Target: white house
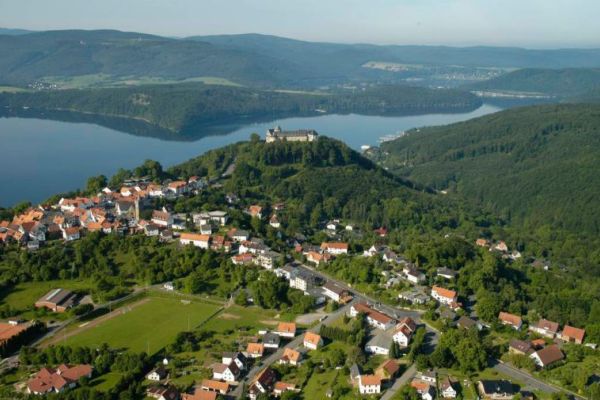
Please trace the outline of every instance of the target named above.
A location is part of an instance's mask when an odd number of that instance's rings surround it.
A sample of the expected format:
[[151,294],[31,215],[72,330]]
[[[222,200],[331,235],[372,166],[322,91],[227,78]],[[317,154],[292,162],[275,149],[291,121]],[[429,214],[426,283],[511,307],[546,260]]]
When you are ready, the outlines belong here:
[[348,254],[348,244],[346,243],[334,242],[323,242],[321,245],[321,250],[329,254],[334,255]]
[[436,286],[433,286],[431,292],[431,296],[439,302],[443,304],[449,305],[457,301],[457,294],[455,291]]
[[414,267],[405,267],[403,271],[407,280],[412,283],[414,284],[418,284],[425,281],[426,277],[425,274],[420,271]]
[[172,214],[163,209],[164,210],[153,210],[151,222],[159,226],[168,227],[172,225],[174,221]]
[[204,249],[208,249],[210,242],[210,236],[200,234],[183,232],[180,236],[180,240],[181,244],[185,245],[192,244],[197,247]]
[[360,375],[358,380],[359,382],[359,390],[360,394],[377,394],[381,393],[381,377],[374,375]]
[[371,308],[365,303],[356,303],[351,306],[350,311],[350,317],[356,317],[360,313],[364,313],[366,316],[367,323],[371,326],[378,329],[385,330],[392,328],[397,321],[387,315],[380,312]]
[[303,339],[303,343],[304,347],[305,347],[312,350],[316,350],[321,346],[323,345],[323,341],[320,335],[310,332],[306,332]]
[[228,382],[236,382],[240,374],[240,371],[235,362],[233,362],[228,365],[226,364],[217,364],[213,366],[213,379],[218,380],[222,380]]
[[222,363],[226,365],[230,365],[232,362],[236,364],[237,368],[241,370],[245,370],[246,368],[246,364],[247,360],[245,356],[240,352],[232,352],[228,353],[224,353],[222,357]]
[[367,342],[365,346],[365,351],[370,354],[375,354],[388,356],[391,347],[393,342],[392,337],[386,333],[383,332],[376,335]]
[[164,379],[168,376],[167,372],[164,368],[160,367],[154,369],[148,374],[146,376],[147,379],[153,381],[160,381]]
[[443,398],[456,398],[458,393],[457,394],[457,390],[454,387],[453,382],[449,380],[451,379],[445,378],[442,382],[440,386],[441,394]]
[[397,343],[402,347],[408,347],[410,340],[412,336],[412,333],[408,327],[404,325],[402,325],[398,327],[397,326],[396,330],[393,335],[393,341]]
[[329,281],[323,287],[323,294],[327,297],[334,301],[339,303],[345,301],[350,295],[347,290],[339,286],[333,282]]

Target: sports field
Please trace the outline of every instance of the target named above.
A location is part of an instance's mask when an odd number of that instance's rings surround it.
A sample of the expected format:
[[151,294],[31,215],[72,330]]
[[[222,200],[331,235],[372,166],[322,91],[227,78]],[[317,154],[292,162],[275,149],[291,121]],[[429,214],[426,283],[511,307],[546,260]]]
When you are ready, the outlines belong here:
[[95,325],[93,320],[88,323],[92,326],[87,329],[84,324],[81,332],[60,342],[72,346],[87,346],[94,347],[104,343],[114,348],[126,348],[133,351],[148,351],[152,354],[173,341],[177,333],[194,328],[207,319],[218,310],[219,306],[196,301],[189,301],[176,298],[154,297],[148,297],[138,303],[125,306],[118,310],[118,314]]

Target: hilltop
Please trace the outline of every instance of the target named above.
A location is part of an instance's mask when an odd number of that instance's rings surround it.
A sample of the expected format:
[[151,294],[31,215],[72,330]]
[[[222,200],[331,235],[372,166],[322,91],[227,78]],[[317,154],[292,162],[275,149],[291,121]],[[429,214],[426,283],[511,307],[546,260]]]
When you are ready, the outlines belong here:
[[600,135],[600,107],[593,105],[548,105],[514,109],[451,125],[410,131],[406,136],[383,145],[384,160],[383,164],[404,177],[423,185],[446,191],[469,203],[490,208],[518,226],[526,226],[529,231],[538,233],[565,230],[579,237],[588,236],[595,237],[600,231],[600,209],[598,201],[600,193],[600,178],[596,172],[600,166]]
[[563,99],[583,95],[588,92],[600,89],[600,69],[594,68],[541,69],[527,69],[527,68],[507,73],[483,82],[476,83],[468,86],[468,88],[475,90],[502,92],[526,92],[536,94],[542,94],[557,97]]
[[[170,38],[140,33],[109,30],[70,30],[35,32],[12,31],[0,31],[0,79],[2,84],[25,86],[39,81],[77,87],[112,84],[116,81],[127,84],[139,82],[194,79],[201,80],[222,80],[244,85],[268,87],[316,87],[367,82],[416,82],[426,87],[432,84],[457,85],[453,76],[464,75],[467,81],[485,79],[486,69],[537,68],[590,68],[600,65],[600,49],[531,50],[518,48],[419,46],[383,46],[364,44],[344,44],[309,42],[272,36],[251,34]],[[369,63],[392,63],[397,70],[364,67]],[[446,76],[442,81],[434,77]]]

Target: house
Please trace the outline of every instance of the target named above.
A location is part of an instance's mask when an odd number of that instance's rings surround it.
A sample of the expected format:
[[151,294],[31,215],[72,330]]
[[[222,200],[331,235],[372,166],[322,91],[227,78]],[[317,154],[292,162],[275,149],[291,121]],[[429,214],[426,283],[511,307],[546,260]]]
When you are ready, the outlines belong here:
[[147,236],[152,237],[159,236],[160,233],[159,228],[157,225],[150,223],[144,225],[144,234]]
[[259,358],[263,356],[265,347],[264,344],[260,343],[248,343],[247,345],[246,354],[247,352],[247,357],[252,358]]
[[228,218],[228,213],[225,211],[216,210],[214,211],[203,212],[198,214],[194,214],[192,218],[193,218],[194,224],[199,225],[214,223],[223,226],[227,224]]
[[572,342],[578,344],[582,344],[584,339],[585,334],[585,330],[577,328],[567,325],[565,325],[562,331],[559,336],[560,339],[566,342]]
[[477,386],[479,393],[484,399],[497,400],[508,400],[512,399],[515,394],[514,390],[513,385],[510,381],[504,380],[482,380],[478,382]]
[[335,283],[329,280],[323,287],[323,294],[327,297],[336,302],[345,304],[352,299],[352,295],[345,289],[341,287]]
[[377,394],[381,393],[381,377],[374,375],[360,375],[358,379],[359,385],[359,390],[360,394]]
[[558,334],[559,324],[555,322],[544,319],[540,319],[536,324],[529,326],[529,330],[537,333],[542,336],[552,339]]
[[320,247],[322,251],[323,251],[329,254],[334,255],[348,254],[348,247],[349,247],[347,243],[335,242],[323,242]]
[[295,366],[300,362],[301,358],[301,353],[297,351],[290,348],[285,348],[282,357],[279,361],[280,364],[288,365],[287,364]]
[[363,256],[368,257],[373,257],[383,253],[385,248],[382,246],[372,245],[368,250],[366,250],[363,252]]
[[389,355],[389,352],[393,342],[393,340],[391,336],[385,332],[382,332],[377,334],[368,341],[365,345],[365,352],[371,354],[385,355],[385,356]]
[[254,258],[252,254],[248,253],[242,253],[244,254],[240,254],[234,255],[231,259],[234,265],[245,265],[252,264],[254,260]]
[[503,325],[511,326],[513,329],[518,330],[520,329],[522,325],[522,321],[521,317],[516,315],[505,312],[500,312],[498,318]]
[[276,396],[281,396],[282,393],[286,391],[296,391],[296,385],[289,383],[278,381],[279,382],[275,382],[273,389],[273,394]]
[[457,294],[455,291],[436,286],[433,286],[431,292],[431,296],[439,302],[443,304],[449,305],[453,303],[456,303],[457,299]]
[[274,228],[276,229],[280,228],[281,224],[276,214],[274,214],[270,217],[269,221],[269,225]]
[[431,297],[417,289],[412,289],[412,290],[401,293],[398,296],[398,298],[412,304],[421,305],[428,303],[430,301]]
[[161,211],[157,210],[153,210],[152,215],[151,222],[159,226],[168,227],[172,225],[174,221],[174,219],[172,215],[168,212],[164,210]]
[[243,242],[249,240],[250,236],[249,232],[245,230],[234,228],[232,228],[227,234],[231,239],[237,242]]
[[476,240],[476,245],[480,247],[488,247],[489,245],[489,241],[485,239],[481,238],[480,238]]
[[382,238],[387,236],[388,232],[387,228],[383,227],[379,227],[381,228],[378,228],[373,231],[377,236],[382,237]]
[[276,378],[276,374],[271,368],[267,367],[260,371],[254,380],[250,383],[248,391],[248,395],[250,399],[255,400],[257,396],[261,393],[269,393],[274,385]]
[[424,381],[419,379],[413,379],[410,384],[421,396],[422,400],[432,400],[435,393],[430,384],[430,383]]
[[257,218],[262,219],[263,215],[262,213],[263,209],[261,206],[257,205],[251,205],[248,210],[248,213],[253,217]]
[[218,380],[222,380],[228,382],[236,382],[240,374],[240,370],[237,366],[235,362],[231,362],[230,364],[224,364],[220,363],[213,365],[212,370],[213,368],[213,379]]
[[456,323],[456,327],[463,329],[468,330],[472,328],[475,328],[480,331],[483,329],[483,325],[479,322],[472,319],[466,316],[461,316]]
[[244,370],[246,369],[247,359],[242,352],[227,352],[223,354],[222,359],[222,363],[225,364],[229,365],[230,363],[234,362],[240,370]]
[[531,354],[530,356],[535,362],[539,367],[544,368],[549,365],[558,361],[564,359],[564,355],[558,346],[554,344],[543,348]]
[[199,234],[186,232],[182,232],[180,236],[180,244],[185,245],[191,244],[197,247],[204,249],[209,249],[210,243],[210,236],[208,235]]
[[265,348],[270,349],[278,349],[280,344],[281,340],[280,336],[274,333],[265,333],[267,334],[263,335],[262,341],[264,345]]
[[191,394],[185,393],[181,394],[181,400],[217,400],[218,396],[218,393],[213,391],[207,391],[200,389],[200,390],[196,388],[193,394]]
[[533,351],[532,345],[528,342],[516,339],[512,339],[509,343],[509,353],[511,354],[524,355],[530,355]]
[[175,286],[174,286],[173,282],[167,282],[163,284],[163,288],[168,291],[173,291],[175,290]]
[[80,239],[80,228],[76,226],[72,226],[74,227],[67,227],[62,230],[63,235],[63,239],[66,241],[72,241]]
[[457,397],[458,393],[455,386],[456,385],[451,379],[447,377],[442,380],[440,386],[440,391],[443,398],[448,398],[452,399]]
[[394,360],[386,360],[376,369],[375,374],[383,379],[394,379],[400,368],[399,364]]
[[339,225],[337,221],[330,221],[326,223],[326,229],[335,232],[339,227]]
[[307,254],[307,261],[317,265],[321,263],[321,262],[326,263],[330,261],[331,259],[331,255],[327,253],[321,253],[313,251],[309,251]]
[[229,390],[229,384],[225,382],[215,381],[217,380],[203,379],[200,386],[202,390],[212,392],[214,392],[225,395]]
[[317,276],[303,269],[295,269],[289,281],[290,288],[295,288],[304,292],[308,291],[315,286],[318,280]]
[[436,276],[449,280],[451,280],[455,279],[458,273],[455,271],[446,267],[442,267],[444,268],[439,268],[438,267]]
[[[196,388],[193,394],[191,394],[185,393],[181,394],[181,400],[217,400],[218,394],[218,392],[205,390]],[[227,385],[228,384],[221,382],[217,382],[220,383]],[[218,381],[213,381],[216,382]]]
[[405,267],[403,271],[405,276],[408,281],[414,284],[418,284],[425,281],[426,277],[425,278],[425,274],[418,270],[417,268],[412,265]]
[[52,290],[37,301],[34,305],[37,308],[46,308],[54,312],[64,312],[76,305],[76,294],[64,289],[61,288],[57,289]]
[[31,379],[27,383],[27,393],[37,395],[44,395],[52,392],[57,393],[63,392],[64,390],[76,387],[79,380],[84,377],[91,378],[93,371],[93,367],[86,364],[82,364],[74,366],[70,366],[62,364],[55,369],[49,368],[43,368]]
[[188,186],[186,181],[172,181],[174,182],[170,182],[167,186],[167,190],[172,193],[176,195],[181,195],[187,192],[188,190]]
[[507,245],[504,241],[500,241],[495,245],[494,249],[501,252],[508,252],[508,250],[509,250]]
[[316,350],[323,345],[323,341],[320,335],[317,334],[312,332],[306,332],[303,339],[303,343],[304,347],[305,347],[312,350]]
[[201,224],[199,230],[200,228],[200,233],[204,235],[210,235],[213,233],[212,226],[209,224]]
[[168,386],[159,386],[157,387],[152,387],[148,388],[146,392],[147,396],[159,400],[179,400],[180,396],[179,392],[174,387]]
[[350,311],[350,317],[356,317],[360,313],[364,313],[366,316],[367,323],[371,326],[378,329],[385,330],[392,328],[396,322],[396,320],[389,316],[378,311],[373,309],[365,303],[356,303],[351,306]]
[[162,367],[154,368],[151,372],[146,375],[146,379],[153,381],[160,381],[166,378],[167,378],[168,374],[166,370]]
[[263,252],[258,254],[256,258],[256,263],[266,269],[270,270],[274,268],[283,258],[283,257],[280,253],[270,250]]
[[408,347],[413,332],[405,325],[399,325],[401,324],[397,325],[396,329],[393,335],[393,341],[399,344],[399,346],[404,347]]
[[280,322],[277,327],[274,333],[282,337],[289,338],[293,338],[296,334],[296,324],[292,322],[288,323],[289,322]]
[[419,374],[419,379],[430,384],[436,384],[437,380],[435,371],[426,371]]

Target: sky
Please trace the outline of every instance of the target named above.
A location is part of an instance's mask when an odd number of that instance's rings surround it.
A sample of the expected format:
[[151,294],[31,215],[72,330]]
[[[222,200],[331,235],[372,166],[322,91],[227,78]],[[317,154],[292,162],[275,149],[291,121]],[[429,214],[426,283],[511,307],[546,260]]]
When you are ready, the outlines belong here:
[[352,43],[452,45],[460,46],[477,45],[514,46],[534,48],[583,47],[600,47],[600,23],[596,20],[600,12],[600,1],[596,0],[0,0],[0,27],[40,30],[59,29],[114,29],[157,34],[165,36],[184,36],[217,34],[262,33],[313,41]]

